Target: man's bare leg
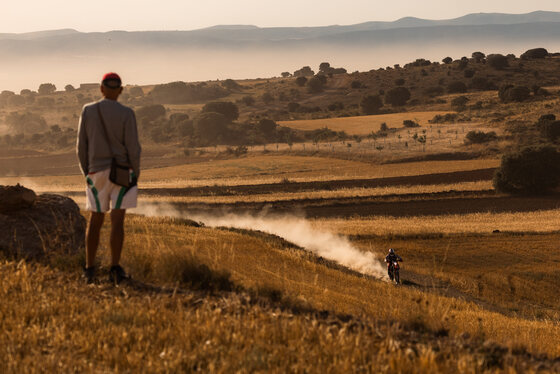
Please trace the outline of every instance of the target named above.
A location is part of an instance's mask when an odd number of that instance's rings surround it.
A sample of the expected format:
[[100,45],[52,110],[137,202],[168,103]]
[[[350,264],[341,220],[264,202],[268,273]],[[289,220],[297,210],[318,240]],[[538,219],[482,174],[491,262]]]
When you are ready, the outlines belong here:
[[123,245],[124,237],[124,222],[126,210],[124,209],[116,209],[111,211],[111,234],[110,238],[111,250],[111,265],[114,266],[119,265]]
[[102,227],[104,219],[104,213],[92,212],[91,215],[90,220],[88,224],[86,240],[86,268],[94,267],[95,263],[95,259],[99,243],[101,227]]

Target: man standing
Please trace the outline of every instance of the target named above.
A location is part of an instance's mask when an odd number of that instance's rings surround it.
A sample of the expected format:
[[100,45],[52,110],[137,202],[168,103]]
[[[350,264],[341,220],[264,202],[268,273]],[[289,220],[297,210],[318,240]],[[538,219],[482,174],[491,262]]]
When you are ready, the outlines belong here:
[[129,277],[119,264],[124,240],[124,222],[126,209],[136,207],[138,190],[136,185],[128,188],[114,184],[109,179],[113,157],[119,165],[129,166],[132,181],[137,179],[140,173],[140,147],[135,116],[132,109],[116,102],[123,89],[121,79],[116,73],[104,74],[100,89],[104,98],[97,102],[85,105],[80,118],[77,143],[77,153],[81,170],[87,181],[86,193],[87,197],[86,209],[92,213],[88,224],[86,238],[86,264],[84,268],[84,277],[88,284],[95,282],[95,258],[98,247],[101,229],[106,212],[110,209],[111,223],[110,245],[111,249],[111,266],[109,276],[110,281],[116,284]]

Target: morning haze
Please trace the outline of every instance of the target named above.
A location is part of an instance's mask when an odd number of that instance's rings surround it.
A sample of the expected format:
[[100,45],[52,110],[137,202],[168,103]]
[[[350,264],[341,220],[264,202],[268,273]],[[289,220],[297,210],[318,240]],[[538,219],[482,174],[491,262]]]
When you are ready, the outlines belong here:
[[26,88],[33,89],[46,80],[60,86],[96,81],[98,71],[113,70],[121,71],[127,83],[148,84],[178,80],[197,81],[232,78],[240,79],[277,76],[284,71],[293,71],[305,65],[316,65],[327,60],[350,71],[362,71],[409,62],[419,56],[437,61],[448,55],[457,58],[468,55],[475,49],[488,53],[520,53],[531,47],[540,46],[553,50],[560,49],[560,13],[540,11],[521,15],[497,14],[473,14],[453,19],[434,21],[408,17],[392,22],[377,21],[344,26],[312,27],[289,27],[219,26],[189,31],[113,31],[102,33],[84,33],[71,29],[21,34],[0,34],[0,53],[4,56],[0,64],[0,78],[4,89],[19,90]]

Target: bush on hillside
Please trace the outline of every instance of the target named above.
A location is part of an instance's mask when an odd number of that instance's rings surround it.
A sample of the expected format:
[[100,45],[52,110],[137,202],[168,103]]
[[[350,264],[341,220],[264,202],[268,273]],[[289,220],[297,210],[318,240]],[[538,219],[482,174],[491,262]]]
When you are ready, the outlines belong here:
[[453,61],[454,60],[450,57],[447,57],[443,59],[442,62],[447,65],[452,63]]
[[149,105],[141,107],[136,110],[136,115],[140,123],[141,122],[149,122],[161,117],[165,116],[166,112],[165,107],[160,104],[155,104],[153,105]]
[[457,111],[464,111],[466,108],[466,104],[467,104],[469,100],[467,97],[463,96],[461,96],[454,98],[451,102],[451,106]]
[[403,126],[407,128],[411,128],[420,127],[420,126],[416,121],[410,120],[404,120],[403,122]]
[[548,114],[540,117],[536,125],[537,128],[540,132],[542,136],[551,142],[557,142],[560,137],[560,121],[556,120],[556,116],[553,114]]
[[239,110],[236,104],[231,102],[221,101],[216,101],[214,102],[210,102],[204,105],[202,109],[202,113],[210,113],[208,112],[221,113],[229,122],[236,120],[239,116]]
[[295,81],[297,86],[302,87],[307,83],[308,79],[304,76],[298,76]]
[[468,144],[480,144],[489,142],[497,139],[497,134],[493,131],[486,133],[485,132],[472,130],[468,132],[465,138],[465,143]]
[[467,92],[467,87],[465,83],[461,81],[453,81],[448,84],[447,89],[448,93],[452,94],[455,93],[463,93]]
[[325,80],[319,75],[318,75],[316,76],[315,76],[310,79],[309,80],[306,85],[309,93],[319,93],[323,91],[324,84]]
[[556,148],[552,146],[531,146],[520,149],[520,151],[507,154],[502,157],[501,165],[495,174],[493,183],[496,190],[501,192],[533,194],[541,194],[556,188],[560,182],[560,154]]
[[523,86],[503,85],[499,90],[499,97],[501,101],[505,103],[514,102],[522,102],[526,100],[530,97],[531,90],[527,87]]
[[400,86],[392,89],[387,92],[385,96],[385,102],[393,106],[401,106],[405,105],[410,98],[411,94],[409,90],[405,87]]
[[500,70],[501,70],[509,66],[509,62],[507,57],[500,54],[490,54],[492,55],[488,55],[487,60],[488,64],[495,69]]
[[360,107],[362,112],[367,115],[378,113],[379,109],[383,106],[382,98],[378,95],[367,95],[362,98],[362,99],[360,103]]
[[200,144],[206,145],[207,144],[219,144],[218,142],[223,138],[227,129],[228,119],[222,113],[214,112],[202,112],[193,122],[195,135],[199,140]]

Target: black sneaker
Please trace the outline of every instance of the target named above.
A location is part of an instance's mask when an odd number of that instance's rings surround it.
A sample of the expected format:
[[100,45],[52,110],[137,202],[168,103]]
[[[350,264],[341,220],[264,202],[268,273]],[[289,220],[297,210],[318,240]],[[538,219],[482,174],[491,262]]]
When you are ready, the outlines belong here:
[[117,285],[121,283],[121,281],[130,279],[130,277],[119,264],[115,266],[111,266],[109,273],[109,281],[114,284]]
[[83,270],[82,279],[83,277],[86,283],[87,284],[94,284],[96,281],[96,268],[93,266],[88,268],[84,267]]

